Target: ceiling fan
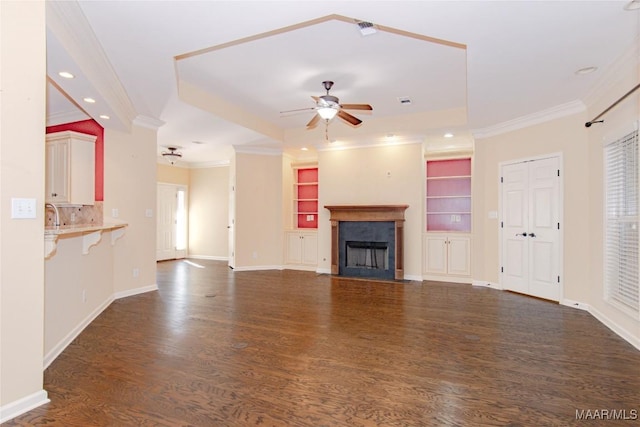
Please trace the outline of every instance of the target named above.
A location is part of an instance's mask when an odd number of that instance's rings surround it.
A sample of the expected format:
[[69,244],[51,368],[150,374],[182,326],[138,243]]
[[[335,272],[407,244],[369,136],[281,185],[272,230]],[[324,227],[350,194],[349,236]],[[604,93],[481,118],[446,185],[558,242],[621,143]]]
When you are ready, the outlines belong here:
[[[307,129],[313,129],[321,119],[327,123],[337,115],[342,120],[354,126],[360,125],[363,121],[343,110],[373,110],[372,106],[368,104],[340,104],[339,99],[329,93],[334,83],[333,81],[323,81],[322,84],[326,91],[326,94],[321,96],[311,96],[316,103],[316,107],[307,110],[315,110],[316,114],[306,125]],[[300,110],[290,110],[293,111],[302,111]],[[285,111],[284,113],[291,111]]]

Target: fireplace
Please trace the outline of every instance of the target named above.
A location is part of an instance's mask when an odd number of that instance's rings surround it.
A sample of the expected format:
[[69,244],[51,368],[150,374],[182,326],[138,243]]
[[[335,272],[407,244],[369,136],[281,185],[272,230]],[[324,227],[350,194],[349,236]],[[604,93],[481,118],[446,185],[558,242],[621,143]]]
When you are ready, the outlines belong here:
[[359,206],[324,206],[331,211],[331,273],[339,276],[390,279],[403,279],[403,235],[404,215],[407,205],[363,205]]

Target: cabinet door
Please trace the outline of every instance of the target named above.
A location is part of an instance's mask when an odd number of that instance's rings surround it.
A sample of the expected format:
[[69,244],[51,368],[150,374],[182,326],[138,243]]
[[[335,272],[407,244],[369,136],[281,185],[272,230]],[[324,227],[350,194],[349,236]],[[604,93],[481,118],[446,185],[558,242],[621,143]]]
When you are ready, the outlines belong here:
[[449,236],[447,244],[447,273],[453,275],[470,275],[470,237],[453,236]]
[[316,265],[317,263],[317,235],[314,233],[305,233],[301,235],[302,249],[302,263]]
[[50,202],[59,203],[68,202],[69,198],[69,142],[61,141],[56,142],[47,144],[46,149],[46,200]]
[[431,235],[426,237],[426,272],[436,274],[447,274],[447,237],[444,235]]
[[286,257],[286,263],[297,264],[301,263],[303,258],[302,251],[302,246],[300,233],[294,232],[287,232],[286,235],[287,246]]

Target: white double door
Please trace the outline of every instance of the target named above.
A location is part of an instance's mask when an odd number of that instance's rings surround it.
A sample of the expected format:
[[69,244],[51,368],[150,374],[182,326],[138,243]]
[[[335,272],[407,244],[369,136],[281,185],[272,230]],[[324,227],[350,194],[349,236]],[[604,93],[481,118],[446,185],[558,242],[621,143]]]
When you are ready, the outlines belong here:
[[561,257],[561,233],[560,214],[561,210],[560,181],[560,158],[556,156],[547,158],[502,165],[501,170],[501,253],[501,282],[503,288],[509,290],[549,300],[559,301],[561,294],[561,279],[560,275]]

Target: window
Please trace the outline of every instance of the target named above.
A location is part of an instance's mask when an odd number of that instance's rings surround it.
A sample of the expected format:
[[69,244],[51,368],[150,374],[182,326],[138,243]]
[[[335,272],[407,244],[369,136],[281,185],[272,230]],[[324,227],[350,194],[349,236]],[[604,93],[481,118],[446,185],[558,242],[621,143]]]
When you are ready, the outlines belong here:
[[632,313],[636,317],[640,317],[639,250],[639,236],[638,232],[639,220],[638,204],[639,186],[638,161],[639,149],[638,130],[605,146],[604,150],[605,172],[605,223],[604,260],[605,299],[626,312]]

